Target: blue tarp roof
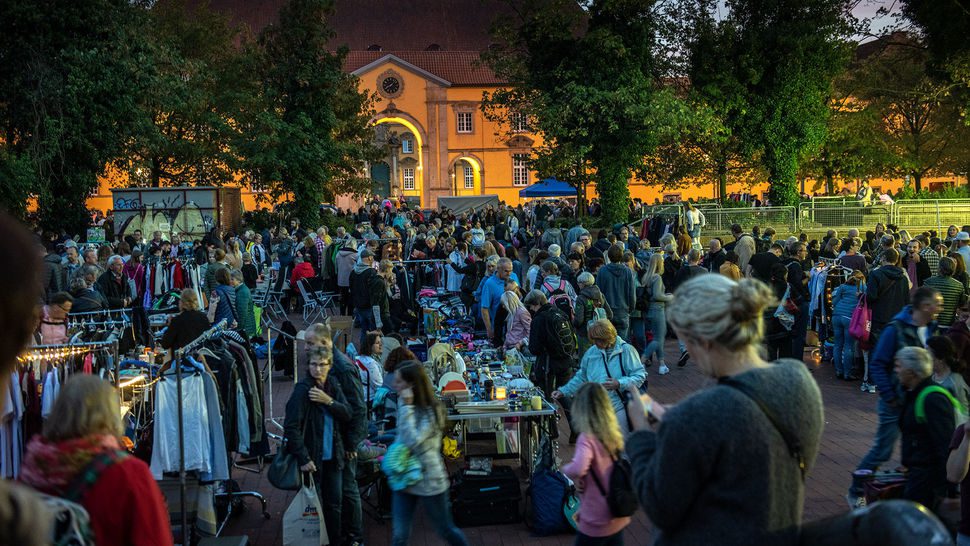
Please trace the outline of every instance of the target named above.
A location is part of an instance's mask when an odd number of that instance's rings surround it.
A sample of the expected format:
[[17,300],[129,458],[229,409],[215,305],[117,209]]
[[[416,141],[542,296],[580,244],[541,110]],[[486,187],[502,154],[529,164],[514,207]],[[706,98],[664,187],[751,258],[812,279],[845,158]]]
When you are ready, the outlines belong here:
[[519,196],[524,198],[547,197],[558,197],[577,196],[577,189],[566,182],[558,180],[554,178],[547,178],[528,187],[520,190]]

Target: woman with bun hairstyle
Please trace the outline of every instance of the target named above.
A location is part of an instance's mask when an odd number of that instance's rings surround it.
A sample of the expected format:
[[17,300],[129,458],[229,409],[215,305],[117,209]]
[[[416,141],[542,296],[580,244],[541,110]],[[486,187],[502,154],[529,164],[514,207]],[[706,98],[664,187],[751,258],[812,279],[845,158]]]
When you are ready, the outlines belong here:
[[805,477],[815,463],[822,431],[823,409],[819,389],[803,363],[788,358],[766,363],[758,353],[764,331],[763,311],[778,303],[772,291],[760,281],[749,279],[735,282],[721,275],[707,275],[684,282],[667,305],[667,319],[701,371],[718,382],[688,397],[669,409],[651,400],[643,401],[634,389],[628,411],[634,431],[626,441],[634,475],[634,486],[648,516],[660,533],[654,545],[718,544],[723,545],[771,544],[776,546],[797,545],[802,515]]

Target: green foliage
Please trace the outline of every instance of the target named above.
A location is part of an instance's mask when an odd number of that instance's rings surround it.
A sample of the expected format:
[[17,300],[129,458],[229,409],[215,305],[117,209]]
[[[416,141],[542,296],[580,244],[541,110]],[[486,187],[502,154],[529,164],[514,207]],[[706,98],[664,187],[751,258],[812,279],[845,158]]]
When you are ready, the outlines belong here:
[[276,201],[288,196],[293,201],[294,213],[306,226],[317,223],[318,204],[340,194],[362,195],[370,190],[372,182],[358,173],[363,161],[376,159],[380,152],[372,143],[373,135],[367,124],[373,114],[373,98],[359,91],[357,78],[342,71],[347,49],[333,50],[327,46],[332,33],[325,21],[334,8],[330,0],[292,0],[281,9],[279,24],[266,28],[259,40],[264,49],[261,65],[265,106],[254,115],[243,119],[246,140],[240,147],[244,168],[256,187],[268,190]]
[[943,84],[947,86],[960,106],[965,116],[970,113],[970,43],[966,40],[970,31],[970,9],[964,0],[937,1],[931,0],[903,0],[901,4],[905,15],[919,26],[926,41],[932,61],[934,76]]
[[78,231],[87,225],[86,197],[97,189],[98,177],[107,163],[117,155],[132,129],[133,120],[138,119],[136,102],[146,89],[146,78],[140,67],[146,50],[138,32],[139,8],[124,0],[24,0],[0,3],[0,144],[4,151],[0,158],[0,185],[5,188],[0,197],[15,201],[3,203],[8,209],[20,210],[27,177],[31,178],[30,193],[37,197],[41,223],[45,228]]
[[955,199],[965,199],[970,198],[970,187],[964,185],[947,187],[941,190],[935,191],[931,191],[927,189],[916,191],[912,184],[907,184],[894,196],[895,200],[908,199],[925,199],[932,200]]
[[494,31],[500,45],[483,56],[496,73],[511,84],[509,89],[485,94],[483,108],[488,118],[507,122],[512,112],[526,114],[531,128],[542,136],[546,146],[536,154],[538,167],[558,173],[582,190],[590,179],[595,179],[605,218],[612,223],[626,219],[629,200],[628,180],[666,133],[674,129],[689,114],[675,98],[657,85],[659,70],[655,55],[656,14],[653,1],[607,0],[584,2],[585,11],[573,0],[508,0],[515,15],[500,22]]

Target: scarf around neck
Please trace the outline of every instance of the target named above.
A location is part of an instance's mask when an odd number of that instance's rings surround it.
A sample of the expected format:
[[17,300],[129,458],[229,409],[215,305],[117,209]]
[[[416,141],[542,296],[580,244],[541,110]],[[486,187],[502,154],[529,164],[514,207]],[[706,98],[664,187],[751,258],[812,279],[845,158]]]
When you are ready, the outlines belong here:
[[121,449],[118,438],[108,434],[97,434],[58,442],[51,442],[38,435],[29,442],[25,461],[21,473],[20,481],[43,493],[60,496],[72,482],[77,474],[85,468],[94,457],[102,453]]

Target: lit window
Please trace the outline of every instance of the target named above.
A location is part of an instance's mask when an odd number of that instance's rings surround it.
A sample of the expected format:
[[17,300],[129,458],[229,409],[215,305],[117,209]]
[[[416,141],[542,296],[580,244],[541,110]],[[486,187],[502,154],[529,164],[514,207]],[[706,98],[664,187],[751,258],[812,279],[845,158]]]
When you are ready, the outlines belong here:
[[402,154],[409,154],[413,153],[413,141],[409,138],[405,138],[401,140]]
[[510,122],[512,131],[515,132],[528,132],[527,117],[524,113],[518,112],[514,112],[511,116]]
[[473,128],[472,123],[472,112],[457,112],[457,133],[471,133]]
[[474,172],[473,168],[469,165],[464,165],[464,188],[467,190],[475,190]]
[[525,155],[517,154],[512,157],[513,165],[513,186],[524,186],[528,185],[528,175],[527,156]]
[[415,169],[410,167],[402,168],[403,190],[415,190]]

